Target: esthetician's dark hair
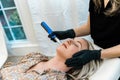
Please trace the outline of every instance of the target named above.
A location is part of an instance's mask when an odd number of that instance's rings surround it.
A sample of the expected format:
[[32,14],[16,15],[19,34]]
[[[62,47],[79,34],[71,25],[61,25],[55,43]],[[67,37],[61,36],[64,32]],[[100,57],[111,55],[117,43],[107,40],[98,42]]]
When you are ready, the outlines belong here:
[[[106,11],[105,12],[106,15],[111,16],[115,15],[120,13],[120,0],[110,0],[111,5],[112,3],[112,8]],[[102,0],[93,0],[93,1],[95,5],[95,10],[99,12],[100,7],[102,6],[101,1]]]

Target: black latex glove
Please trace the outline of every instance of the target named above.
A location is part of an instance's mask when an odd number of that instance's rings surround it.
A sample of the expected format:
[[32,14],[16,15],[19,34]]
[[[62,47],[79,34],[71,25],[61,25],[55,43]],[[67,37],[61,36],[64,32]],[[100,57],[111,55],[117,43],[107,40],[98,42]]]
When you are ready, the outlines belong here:
[[81,67],[87,63],[88,63],[92,60],[100,60],[101,54],[101,50],[84,50],[80,51],[73,55],[72,58],[67,59],[65,63],[68,67],[72,67],[77,68]]
[[56,42],[54,38],[51,37],[54,35],[56,35],[58,39],[59,37],[60,40],[68,38],[74,38],[75,37],[75,33],[73,29],[68,29],[70,30],[62,31],[53,31],[52,34],[48,35],[49,38],[55,42]]

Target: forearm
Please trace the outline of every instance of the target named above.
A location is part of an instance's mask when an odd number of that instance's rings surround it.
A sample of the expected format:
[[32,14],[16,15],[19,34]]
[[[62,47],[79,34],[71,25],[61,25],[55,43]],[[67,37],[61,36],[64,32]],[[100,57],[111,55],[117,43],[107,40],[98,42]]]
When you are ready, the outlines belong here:
[[101,57],[102,59],[107,58],[111,58],[120,57],[120,45],[115,46],[110,48],[104,49],[101,51]]
[[87,24],[85,24],[79,27],[74,29],[76,36],[76,37],[89,35],[90,33],[90,29],[87,28]]
[[89,35],[90,33],[90,16],[88,16],[88,19],[86,23],[79,27],[74,29],[76,36],[76,37]]

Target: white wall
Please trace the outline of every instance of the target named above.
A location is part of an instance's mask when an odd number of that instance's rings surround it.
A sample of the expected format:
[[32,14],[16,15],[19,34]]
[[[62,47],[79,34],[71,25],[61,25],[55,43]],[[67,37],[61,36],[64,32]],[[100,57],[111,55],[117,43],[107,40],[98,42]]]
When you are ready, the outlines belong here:
[[48,35],[43,29],[40,25],[41,21],[45,21],[53,30],[64,30],[76,27],[82,24],[87,20],[88,12],[88,8],[89,0],[28,0],[28,2],[31,13],[34,25],[36,35],[40,46],[40,50],[41,52],[46,54],[47,55],[52,56],[50,55],[55,55],[55,51],[57,46],[59,46],[55,43],[54,43],[48,39],[47,35]]

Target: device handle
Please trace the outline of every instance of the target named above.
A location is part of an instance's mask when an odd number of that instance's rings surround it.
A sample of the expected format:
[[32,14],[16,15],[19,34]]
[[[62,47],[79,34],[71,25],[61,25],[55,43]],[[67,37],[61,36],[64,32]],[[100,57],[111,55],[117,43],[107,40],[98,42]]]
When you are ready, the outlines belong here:
[[[49,33],[47,34],[51,34],[53,32],[51,28],[44,22],[41,22],[41,26]],[[52,38],[55,38],[57,36],[53,35]]]

